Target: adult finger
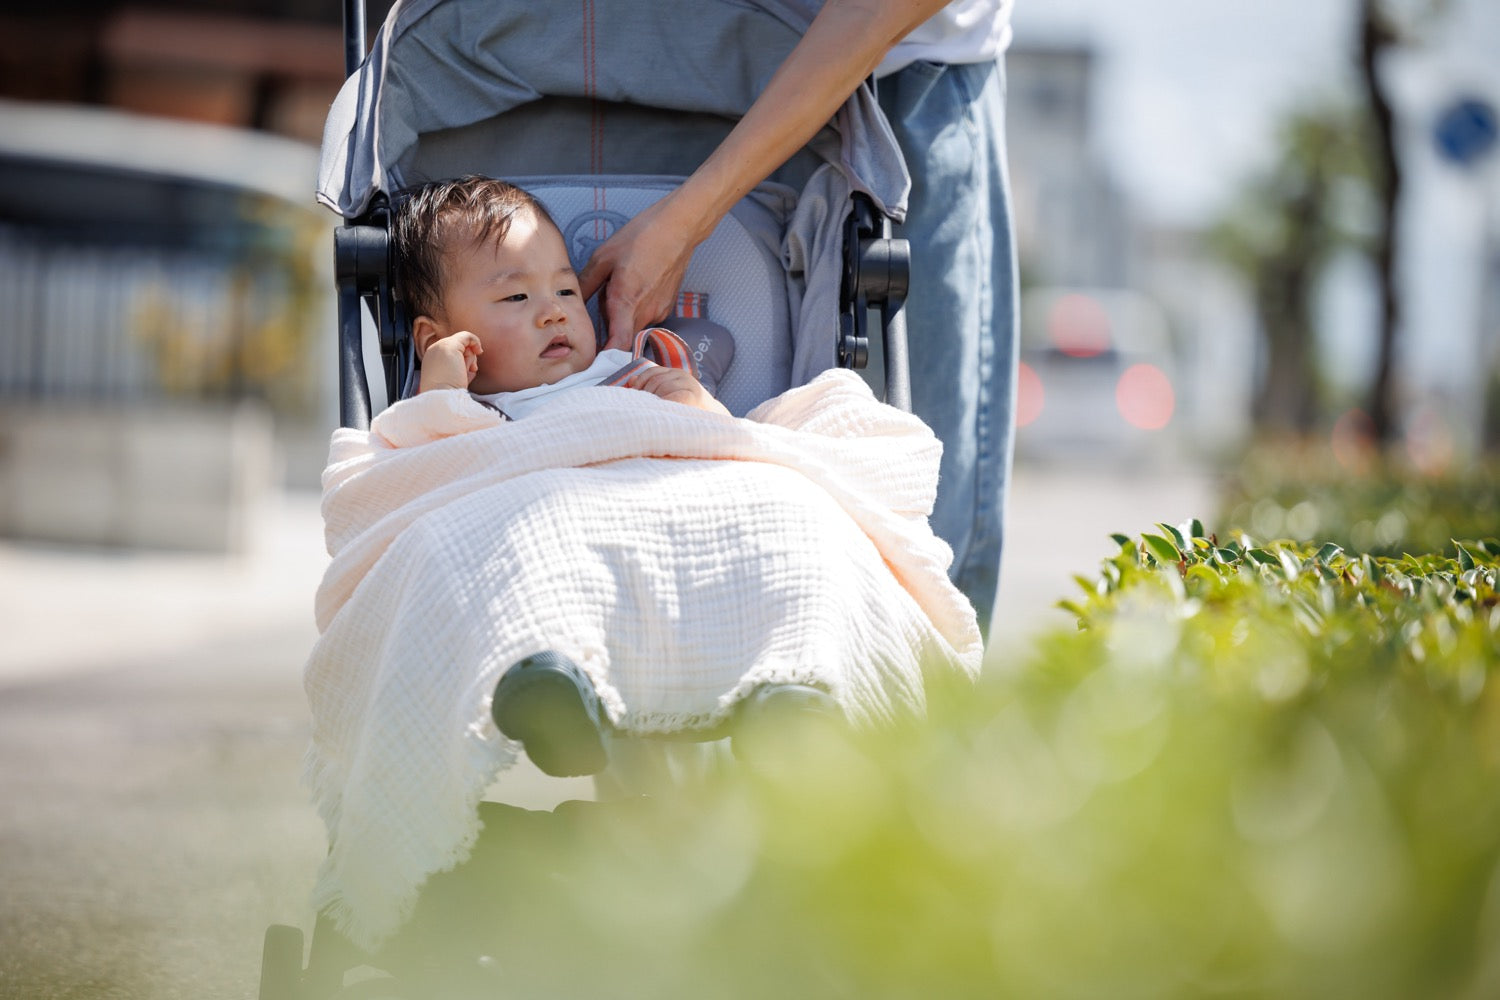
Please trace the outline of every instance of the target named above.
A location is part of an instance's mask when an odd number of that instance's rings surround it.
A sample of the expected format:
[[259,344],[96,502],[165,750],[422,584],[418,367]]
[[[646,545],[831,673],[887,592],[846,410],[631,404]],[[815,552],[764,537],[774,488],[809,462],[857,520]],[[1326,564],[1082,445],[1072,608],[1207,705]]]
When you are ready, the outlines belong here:
[[586,302],[606,286],[615,262],[605,251],[610,247],[607,240],[606,243],[597,248],[578,275],[580,293]]
[[638,319],[638,303],[626,300],[623,295],[610,295],[610,289],[606,289],[604,305],[607,339],[606,347],[627,350],[631,349],[634,333],[650,324],[650,320]]

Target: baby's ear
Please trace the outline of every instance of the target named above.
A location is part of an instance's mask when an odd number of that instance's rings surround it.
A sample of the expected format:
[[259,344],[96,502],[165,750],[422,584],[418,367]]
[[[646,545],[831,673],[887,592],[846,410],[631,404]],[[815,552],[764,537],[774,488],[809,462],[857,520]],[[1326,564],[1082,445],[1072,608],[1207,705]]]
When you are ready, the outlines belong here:
[[415,317],[412,327],[412,334],[417,356],[419,360],[423,357],[430,344],[444,337],[443,329],[437,321],[426,315]]

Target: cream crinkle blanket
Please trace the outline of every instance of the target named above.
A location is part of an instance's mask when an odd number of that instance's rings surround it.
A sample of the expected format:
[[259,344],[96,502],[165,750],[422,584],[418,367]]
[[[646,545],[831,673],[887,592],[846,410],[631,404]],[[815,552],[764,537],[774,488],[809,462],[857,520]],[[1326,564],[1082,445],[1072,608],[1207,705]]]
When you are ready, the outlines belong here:
[[489,716],[490,692],[507,666],[542,649],[558,649],[585,669],[616,728],[638,734],[711,725],[723,720],[754,686],[771,681],[816,684],[832,692],[854,722],[869,724],[924,705],[924,670],[978,671],[983,650],[973,610],[945,575],[952,552],[929,529],[941,445],[920,420],[878,402],[857,374],[832,370],[738,418],[707,413],[627,388],[584,388],[566,394],[521,422],[507,422],[460,391],[431,392],[396,404],[375,418],[370,431],[336,430],[324,479],[323,514],[331,563],[316,597],[318,640],[304,672],[314,729],[306,775],[331,838],[313,902],[357,943],[372,948],[401,925],[424,879],[465,859],[479,831],[476,803],[519,748],[499,734]]

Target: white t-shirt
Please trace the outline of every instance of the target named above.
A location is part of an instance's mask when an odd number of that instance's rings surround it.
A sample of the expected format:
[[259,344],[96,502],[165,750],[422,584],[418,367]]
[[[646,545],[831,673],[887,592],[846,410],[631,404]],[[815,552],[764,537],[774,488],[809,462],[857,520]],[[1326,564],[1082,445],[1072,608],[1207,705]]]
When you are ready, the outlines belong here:
[[513,420],[519,420],[566,390],[584,386],[596,386],[632,361],[631,352],[615,349],[600,351],[589,368],[566,376],[557,382],[515,391],[489,394],[473,394],[475,399],[491,405]]
[[984,62],[992,60],[1005,50],[1011,39],[1010,15],[1015,0],[954,0],[918,27],[894,47],[876,70],[876,77],[886,76],[918,61],[952,64]]

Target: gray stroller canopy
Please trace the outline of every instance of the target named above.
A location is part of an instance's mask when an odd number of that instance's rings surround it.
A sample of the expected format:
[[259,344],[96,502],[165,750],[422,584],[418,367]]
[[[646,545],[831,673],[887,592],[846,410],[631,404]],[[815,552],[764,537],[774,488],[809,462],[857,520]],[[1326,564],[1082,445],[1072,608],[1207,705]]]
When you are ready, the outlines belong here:
[[[469,172],[506,176],[613,174],[687,175],[751,105],[809,23],[817,5],[791,0],[590,0],[568,5],[530,0],[402,0],[389,15],[360,71],[346,81],[326,120],[317,199],[348,219],[362,214],[378,192],[390,193],[423,180]],[[831,164],[850,190],[864,191],[894,220],[903,218],[909,180],[899,149],[869,87],[861,87],[809,146],[772,179],[799,191],[817,164]]]

